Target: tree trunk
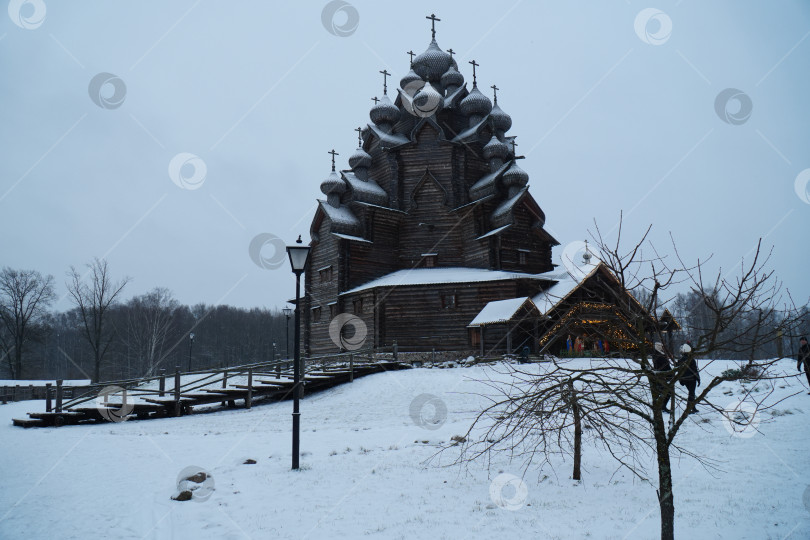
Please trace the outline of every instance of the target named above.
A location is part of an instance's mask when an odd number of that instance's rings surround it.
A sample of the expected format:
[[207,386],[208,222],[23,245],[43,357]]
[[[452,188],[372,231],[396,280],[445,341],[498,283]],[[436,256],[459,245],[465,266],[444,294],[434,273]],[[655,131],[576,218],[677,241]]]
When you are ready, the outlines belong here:
[[574,389],[573,382],[570,382],[569,385],[574,423],[574,447],[573,470],[573,480],[581,480],[581,450],[582,428],[581,413],[576,394]]
[[658,467],[659,485],[658,494],[660,510],[661,532],[661,540],[674,540],[674,519],[675,511],[673,494],[672,477],[669,451],[669,447],[666,442],[666,436],[664,428],[664,422],[661,412],[656,412],[654,429],[655,433]]
[[22,378],[22,348],[19,344],[15,346],[14,357],[15,366],[14,370],[13,377],[16,381]]
[[94,377],[91,383],[96,383],[100,382],[100,366],[101,360],[99,352],[95,350],[94,359]]

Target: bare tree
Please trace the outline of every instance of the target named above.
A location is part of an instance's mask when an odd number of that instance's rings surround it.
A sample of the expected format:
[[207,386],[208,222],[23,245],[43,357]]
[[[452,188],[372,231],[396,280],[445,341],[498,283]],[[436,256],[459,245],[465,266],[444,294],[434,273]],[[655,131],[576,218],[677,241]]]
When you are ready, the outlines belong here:
[[87,265],[90,283],[86,283],[83,278],[73,266],[68,274],[70,280],[66,285],[80,316],[82,333],[92,349],[94,362],[94,371],[93,382],[99,382],[102,361],[109,348],[115,333],[106,325],[110,308],[114,305],[122,290],[129,281],[128,276],[117,282],[113,282],[109,274],[107,260],[95,258],[93,262]]
[[[794,335],[801,315],[766,265],[768,258],[757,248],[752,258],[730,277],[720,271],[708,278],[705,263],[684,264],[673,245],[676,261],[671,265],[648,241],[649,228],[638,243],[626,252],[620,251],[621,227],[615,244],[609,246],[596,227],[595,237],[602,266],[608,270],[589,285],[590,304],[603,303],[613,315],[609,322],[584,318],[576,322],[581,330],[611,340],[611,346],[625,357],[571,361],[555,359],[532,369],[507,366],[506,376],[484,382],[497,389],[490,405],[476,417],[465,438],[459,461],[479,458],[500,451],[523,458],[527,468],[538,455],[544,463],[552,453],[569,453],[577,448],[576,417],[585,418],[595,431],[594,440],[606,447],[621,466],[642,477],[648,467],[647,450],[655,456],[662,540],[673,540],[675,511],[671,463],[671,451],[690,456],[709,468],[715,464],[710,456],[697,454],[680,444],[677,436],[699,402],[701,409],[719,412],[731,426],[748,430],[755,416],[776,404],[767,381],[789,376],[778,371],[776,358],[757,359],[752,352],[787,335]],[[654,341],[665,343],[664,326],[658,321],[656,308],[667,303],[662,297],[670,288],[689,286],[701,309],[700,317],[688,318],[684,331],[694,342],[694,356],[703,358],[745,353],[748,358],[744,372],[766,383],[764,391],[750,392],[732,409],[716,401],[724,398],[710,393],[721,383],[740,376],[740,372],[727,372],[707,380],[695,400],[688,400],[678,382],[686,377],[688,361],[666,371],[656,371],[650,357]],[[674,406],[677,397],[687,404],[678,413]],[[671,400],[672,416],[665,418],[663,409]],[[623,332],[608,334],[608,328],[624,325]]]
[[23,349],[28,342],[38,337],[42,328],[42,319],[47,313],[47,309],[54,299],[53,276],[44,276],[35,270],[16,270],[6,267],[0,273],[0,346],[4,355],[7,359],[12,378],[17,379],[21,378]]
[[172,292],[165,288],[158,287],[143,295],[135,297],[127,303],[127,344],[136,351],[137,356],[145,369],[145,376],[153,375],[163,357],[167,339],[174,330],[175,313],[179,306],[178,302],[172,297]]

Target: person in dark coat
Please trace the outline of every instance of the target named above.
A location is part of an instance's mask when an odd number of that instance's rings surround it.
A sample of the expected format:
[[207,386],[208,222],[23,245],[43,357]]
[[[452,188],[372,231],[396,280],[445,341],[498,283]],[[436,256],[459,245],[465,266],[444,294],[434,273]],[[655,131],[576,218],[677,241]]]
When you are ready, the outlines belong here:
[[[676,363],[676,369],[683,370],[679,379],[680,384],[686,386],[688,393],[688,402],[687,406],[694,405],[695,399],[695,388],[700,385],[700,379],[699,370],[691,348],[689,344],[685,344],[681,346],[681,357]],[[692,408],[692,412],[698,412],[696,408]]]
[[800,346],[797,358],[797,370],[801,371],[803,365],[808,381],[808,385],[810,385],[810,346],[805,336],[800,338]]
[[[671,368],[669,360],[665,352],[663,344],[660,342],[655,342],[652,355],[653,365],[653,370],[657,372],[662,372],[669,371]],[[670,400],[671,394],[668,390],[666,381],[663,377],[663,375],[658,376],[662,379],[654,384],[658,389],[658,393],[665,395],[661,410],[666,413],[670,413],[670,411],[667,407],[667,402]]]

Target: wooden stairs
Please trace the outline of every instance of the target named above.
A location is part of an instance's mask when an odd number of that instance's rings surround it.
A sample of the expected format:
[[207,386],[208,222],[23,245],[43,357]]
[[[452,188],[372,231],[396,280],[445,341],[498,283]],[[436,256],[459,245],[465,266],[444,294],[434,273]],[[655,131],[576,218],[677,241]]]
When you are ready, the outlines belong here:
[[[53,427],[134,419],[147,419],[180,416],[195,413],[195,407],[207,406],[205,413],[223,407],[237,407],[238,400],[246,408],[251,408],[256,400],[266,403],[292,399],[294,383],[289,361],[236,367],[210,372],[195,372],[201,377],[192,383],[180,385],[180,374],[176,373],[174,389],[164,389],[165,380],[160,380],[160,389],[143,387],[157,378],[104,383],[93,395],[85,395],[68,402],[62,408],[59,397],[54,411],[48,398],[48,412],[28,412],[28,418],[13,419],[13,425],[21,427]],[[353,362],[330,366],[324,363],[307,369],[302,381],[304,395],[324,390],[352,381],[356,378],[376,373],[411,368],[408,364],[392,361],[370,361],[357,363]],[[96,405],[102,387],[117,386],[122,391]],[[242,382],[246,374],[249,384],[237,384],[233,379]]]

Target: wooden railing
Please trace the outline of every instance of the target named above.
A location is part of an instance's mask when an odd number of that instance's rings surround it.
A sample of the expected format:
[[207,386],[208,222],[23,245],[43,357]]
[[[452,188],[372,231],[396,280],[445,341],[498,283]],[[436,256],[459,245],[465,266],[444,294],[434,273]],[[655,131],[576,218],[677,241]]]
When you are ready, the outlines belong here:
[[[46,412],[61,412],[65,409],[74,408],[95,400],[105,388],[119,387],[125,401],[128,395],[164,397],[168,394],[172,395],[178,408],[182,394],[218,385],[226,389],[229,378],[245,376],[248,378],[248,391],[252,388],[252,379],[257,376],[281,378],[292,378],[293,360],[275,360],[217,369],[182,372],[178,369],[173,375],[162,374],[143,378],[117,380],[83,386],[80,394],[65,401],[64,390],[61,381],[57,381],[55,396],[55,406],[51,405],[52,395],[50,387],[46,388]],[[356,352],[316,356],[302,359],[304,365],[303,376],[314,371],[321,371],[348,366],[353,369],[353,364],[358,361],[375,362],[372,351],[354,351]],[[171,390],[166,390],[166,376],[174,378]],[[157,388],[145,388],[144,386],[157,381]],[[200,377],[183,383],[182,377]]]

